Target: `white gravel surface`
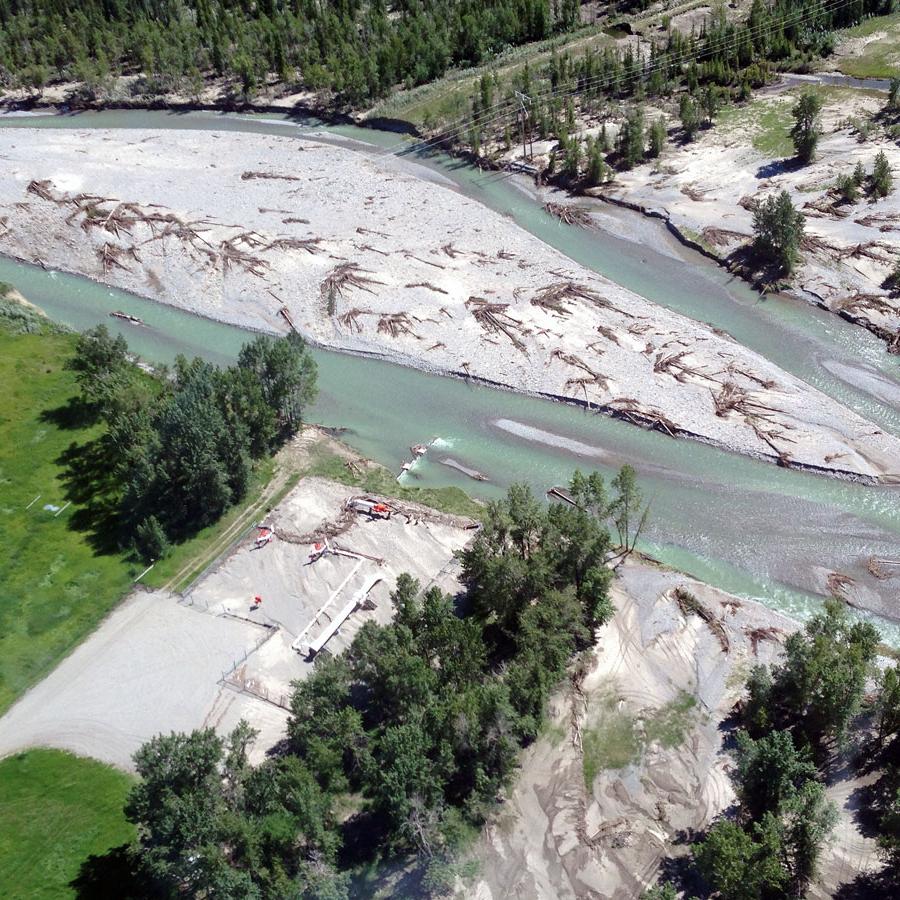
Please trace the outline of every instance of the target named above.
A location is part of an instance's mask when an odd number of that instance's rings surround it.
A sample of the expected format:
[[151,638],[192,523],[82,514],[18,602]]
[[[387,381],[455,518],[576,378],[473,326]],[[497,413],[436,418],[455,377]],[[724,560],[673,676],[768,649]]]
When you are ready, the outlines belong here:
[[[766,360],[706,326],[655,305],[576,264],[498,214],[436,183],[421,179],[405,161],[294,138],[211,132],[9,130],[0,131],[6,177],[0,183],[1,251],[86,275],[213,318],[267,330],[285,330],[282,305],[303,333],[325,347],[371,353],[433,371],[471,375],[525,392],[566,397],[749,454],[827,470],[888,479],[900,477],[900,442]],[[577,284],[583,295],[549,309],[532,304],[544,288],[566,282]],[[322,284],[340,265],[353,265],[363,281],[328,294]],[[718,415],[714,399],[725,391],[738,393],[740,404]],[[46,182],[44,196],[25,190],[32,179]]]
[[155,734],[188,731],[201,726],[222,690],[217,683],[224,670],[253,646],[261,629],[243,622],[201,613],[178,603],[169,593],[137,591],[124,602],[48,676],[29,691],[0,720],[0,757],[33,746],[50,746],[89,756],[130,770],[132,754]]
[[[327,645],[328,652],[342,653],[365,621],[389,622],[394,612],[389,597],[401,572],[410,572],[426,587],[433,581],[450,594],[459,590],[453,556],[474,534],[463,526],[471,522],[406,503],[389,521],[368,521],[366,517],[343,515],[343,501],[358,491],[318,478],[303,479],[272,513],[270,521],[281,536],[259,551],[253,549],[253,534],[197,584],[184,603],[170,593],[135,591],[67,659],[16,703],[0,721],[0,757],[33,746],[57,747],[131,769],[133,753],[153,735],[210,726],[225,735],[244,717],[260,732],[252,753],[256,761],[284,736],[291,681],[308,676],[313,666],[290,646],[358,562],[358,576],[341,590],[331,611],[341,608],[370,577],[382,579],[371,595],[375,608],[354,611]],[[384,562],[330,556],[307,566],[312,543],[319,536],[337,531],[336,543]],[[251,598],[258,593],[265,598],[261,609],[250,612]],[[320,619],[310,633],[317,637],[328,620]]]

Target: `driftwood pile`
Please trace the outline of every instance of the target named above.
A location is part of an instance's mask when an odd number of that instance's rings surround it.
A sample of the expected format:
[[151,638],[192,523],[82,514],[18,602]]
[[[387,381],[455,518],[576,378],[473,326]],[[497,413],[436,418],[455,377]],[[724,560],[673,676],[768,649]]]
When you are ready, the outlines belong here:
[[871,556],[867,561],[867,566],[868,570],[872,575],[880,580],[885,580],[900,577],[900,557],[894,559]]
[[267,261],[242,249],[241,244],[250,248],[259,247],[263,243],[255,233],[241,233],[231,238],[221,241],[218,246],[219,257],[222,263],[223,271],[227,272],[232,267],[240,268],[247,273],[262,278],[270,265]]
[[405,285],[405,288],[411,289],[416,288],[424,288],[443,295],[448,295],[447,291],[429,282],[418,282],[416,283],[410,283]]
[[900,222],[900,215],[894,214],[869,214],[854,220],[855,223],[866,227],[873,227],[877,226],[881,232],[900,231],[900,224],[895,224]]
[[653,430],[658,430],[674,438],[678,430],[678,426],[674,422],[659,411],[645,406],[633,398],[616,398],[609,403],[609,407],[620,417],[636,425],[643,426],[648,426]]
[[[125,247],[106,241],[96,252],[105,273],[112,268],[128,268],[121,260],[127,255],[138,262],[137,247],[171,238],[179,242],[190,252],[214,266],[221,264],[224,272],[234,267],[261,278],[270,264],[258,254],[274,250],[302,250],[312,254],[320,251],[321,238],[305,238],[279,237],[270,241],[258,232],[241,230],[239,226],[225,226],[238,229],[238,233],[213,245],[204,235],[220,224],[209,220],[185,221],[174,213],[157,206],[143,207],[139,204],[90,194],[57,194],[49,180],[32,180],[25,191],[60,206],[72,207],[65,223],[78,226],[87,233],[99,229],[121,240],[126,235],[133,238],[136,227],[142,225],[150,231],[150,236],[131,247]],[[281,177],[257,173],[244,173],[248,177]]]
[[846,598],[846,589],[856,582],[851,576],[837,572],[831,572],[826,579],[827,586],[831,596],[836,597]]
[[588,210],[582,207],[565,205],[552,202],[548,202],[544,206],[545,211],[556,218],[564,224],[588,228],[593,226],[593,221]]
[[681,185],[680,192],[694,202],[701,202],[705,200],[706,194],[710,193],[710,189],[700,189],[691,184],[687,185]]
[[837,192],[827,192],[822,197],[806,202],[802,208],[808,212],[806,214],[812,217],[829,217],[839,219],[847,218],[851,215],[851,211],[843,206],[843,200]]
[[299,177],[291,175],[258,171],[244,171],[241,176],[241,180],[273,180],[296,181],[301,181]]
[[124,248],[108,242],[99,247],[95,252],[97,257],[101,264],[104,274],[113,268],[117,268],[128,271],[129,267],[122,262],[123,257],[129,257],[135,261],[141,262],[135,248]]
[[704,242],[713,247],[722,247],[735,242],[742,243],[751,237],[743,233],[731,230],[719,228],[712,226],[706,226],[701,232],[701,237]]
[[701,370],[692,365],[687,361],[689,357],[689,351],[669,352],[656,352],[653,368],[653,372],[668,374],[681,383],[687,383],[690,375],[698,379],[717,383],[716,380]]
[[412,323],[408,315],[404,312],[385,314],[380,316],[377,327],[377,332],[389,335],[395,339],[403,334],[408,334],[418,339],[422,339],[414,331],[412,327]]
[[796,442],[785,433],[793,427],[777,420],[775,416],[779,411],[754,399],[742,388],[733,381],[727,381],[722,386],[718,394],[712,394],[716,415],[725,418],[731,411],[743,416],[745,422],[754,432],[758,438],[774,452],[780,465],[789,466],[793,460],[784,448],[776,445],[775,440],[794,444]]
[[779,641],[783,631],[777,627],[771,626],[759,627],[746,630],[746,634],[750,641],[752,650],[754,656],[758,656],[758,652],[759,644],[763,641]]
[[364,315],[374,315],[373,311],[369,309],[365,309],[354,307],[338,317],[338,321],[352,332],[361,333],[362,329],[359,318]]
[[857,293],[838,301],[837,306],[840,309],[848,310],[861,308],[877,312],[884,315],[893,315],[898,313],[898,307],[890,301],[889,296],[867,293]]
[[320,295],[326,300],[328,315],[334,315],[337,298],[344,296],[344,290],[351,288],[356,288],[370,293],[374,293],[368,285],[384,283],[369,277],[369,270],[364,270],[354,263],[341,263],[331,270],[320,285]]
[[705,622],[712,634],[716,637],[723,651],[726,655],[730,650],[730,642],[727,631],[720,620],[706,607],[701,603],[695,595],[680,585],[673,590],[673,598],[684,616],[696,615]]
[[508,314],[509,304],[489,301],[484,298],[471,295],[465,304],[484,331],[491,333],[504,335],[518,351],[525,353],[527,349],[517,334],[528,333],[521,322]]
[[565,280],[550,284],[538,290],[529,303],[559,315],[569,315],[569,311],[565,307],[566,302],[581,300],[602,309],[610,309],[628,318],[634,318],[633,315],[613,305],[607,298],[577,282],[569,280]]
[[579,357],[557,348],[550,353],[551,359],[558,359],[565,364],[582,371],[585,375],[569,378],[565,383],[566,388],[579,387],[583,390],[586,402],[588,402],[587,385],[599,386],[601,390],[607,390],[609,385],[607,377],[593,369]]

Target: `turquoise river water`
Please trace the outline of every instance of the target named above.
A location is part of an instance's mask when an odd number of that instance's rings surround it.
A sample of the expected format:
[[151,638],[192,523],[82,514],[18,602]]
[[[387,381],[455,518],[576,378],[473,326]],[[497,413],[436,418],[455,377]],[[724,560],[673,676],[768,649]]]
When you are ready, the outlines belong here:
[[[316,350],[321,392],[310,418],[347,429],[343,438],[361,453],[397,470],[412,444],[438,437],[438,445],[411,473],[410,484],[457,485],[480,497],[497,496],[511,481],[526,481],[541,493],[554,484],[565,483],[576,466],[610,473],[625,461],[634,465],[652,505],[652,525],[643,546],[661,560],[726,589],[804,618],[818,606],[824,572],[843,571],[868,584],[873,604],[883,615],[875,619],[887,642],[900,645],[896,589],[873,581],[863,567],[868,555],[896,555],[900,546],[900,488],[862,485],[785,469],[689,441],[679,441],[573,407],[430,375],[380,361]],[[520,225],[580,263],[665,306],[724,329],[745,344],[889,430],[900,435],[900,360],[885,353],[883,344],[863,330],[800,301],[778,297],[762,299],[748,287],[689,253],[661,253],[603,231],[567,229],[543,212],[540,202],[509,178],[483,173],[441,155],[415,158],[479,202],[513,217]],[[232,360],[248,333],[79,278],[0,258],[0,280],[10,282],[53,317],[80,330],[101,322],[123,333],[134,351],[153,361],[170,361],[179,353],[198,354],[222,363]],[[297,135],[341,142],[360,152],[378,153],[397,144],[398,135],[261,116],[116,111],[81,115],[1,118],[0,127],[130,127],[220,129]],[[448,457],[489,475],[490,483],[473,482],[440,462]],[[145,329],[108,317],[114,308],[130,312],[147,322]],[[661,228],[658,247],[669,239]]]

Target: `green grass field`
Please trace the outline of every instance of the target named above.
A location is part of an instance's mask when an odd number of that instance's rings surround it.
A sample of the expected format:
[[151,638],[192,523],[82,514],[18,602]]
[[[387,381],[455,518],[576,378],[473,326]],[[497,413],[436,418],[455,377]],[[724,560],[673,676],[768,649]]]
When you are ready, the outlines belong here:
[[77,895],[69,885],[79,874],[82,864],[92,855],[100,855],[131,840],[134,834],[132,826],[124,820],[122,807],[132,781],[130,777],[98,762],[51,750],[34,750],[0,761],[0,896],[20,900],[56,900]]
[[791,111],[793,104],[780,98],[768,98],[752,101],[744,106],[729,106],[722,110],[716,122],[716,128],[751,135],[752,146],[760,153],[772,159],[777,159],[793,156],[794,148],[790,136],[792,120]]
[[871,18],[857,26],[839,33],[848,38],[866,37],[883,32],[882,36],[870,42],[861,50],[840,59],[837,68],[843,73],[854,77],[863,78],[871,77],[878,78],[900,77],[900,12],[892,15]]
[[[64,468],[59,459],[73,443],[81,443],[97,435],[96,428],[69,427],[61,410],[75,393],[74,376],[62,367],[74,344],[72,334],[10,334],[0,329],[0,426],[0,524],[3,534],[0,573],[0,710],[4,711],[17,696],[46,673],[92,629],[128,588],[137,570],[119,555],[95,553],[88,534],[70,527],[79,507],[64,508],[66,487],[61,478]],[[59,515],[43,507],[48,504],[61,508]]]

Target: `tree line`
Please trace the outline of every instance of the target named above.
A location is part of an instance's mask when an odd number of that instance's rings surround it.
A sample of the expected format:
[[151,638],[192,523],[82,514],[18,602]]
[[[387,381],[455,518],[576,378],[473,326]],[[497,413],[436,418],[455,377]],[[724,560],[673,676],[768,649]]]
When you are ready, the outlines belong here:
[[128,862],[144,896],[283,900],[287,898],[346,898],[351,870],[363,864],[416,860],[422,893],[442,895],[458,872],[457,855],[476,833],[514,776],[519,749],[538,736],[548,700],[575,656],[592,644],[593,632],[612,616],[610,564],[630,551],[648,515],[632,469],[624,467],[612,481],[612,494],[599,474],[572,477],[572,503],[540,504],[526,486],[512,486],[505,498],[488,504],[482,530],[460,556],[465,597],[454,599],[434,587],[424,592],[409,575],[399,576],[392,599],[396,615],[390,624],[365,623],[344,655],[321,655],[308,678],[294,683],[286,743],[258,767],[247,763],[247,749],[255,734],[244,722],[225,740],[208,729],[153,738],[135,756],[140,781],[130,794],[125,811],[139,833]]
[[[95,471],[102,473],[92,485],[91,504],[105,503],[119,547],[134,549],[145,561],[164,557],[172,541],[180,541],[213,522],[245,495],[254,464],[273,452],[299,430],[304,410],[316,395],[316,365],[297,334],[281,338],[261,336],[242,347],[235,365],[222,369],[200,359],[177,358],[173,370],[162,369],[149,376],[130,361],[126,339],[112,336],[103,324],[80,335],[67,367],[73,371],[80,389],[80,402],[90,417],[106,426],[92,449]],[[70,481],[83,477],[81,457],[71,464]]]
[[578,24],[579,6],[575,0],[401,0],[364,3],[359,0],[266,0],[251,4],[228,0],[147,0],[138,4],[122,0],[0,0],[0,83],[39,87],[50,81],[73,79],[95,87],[111,74],[142,73],[145,77],[138,90],[151,93],[179,89],[199,92],[208,73],[237,79],[244,94],[251,94],[272,75],[289,87],[333,91],[352,104],[383,95],[398,85],[416,85],[438,78],[452,65],[476,65],[506,47],[540,39]]

